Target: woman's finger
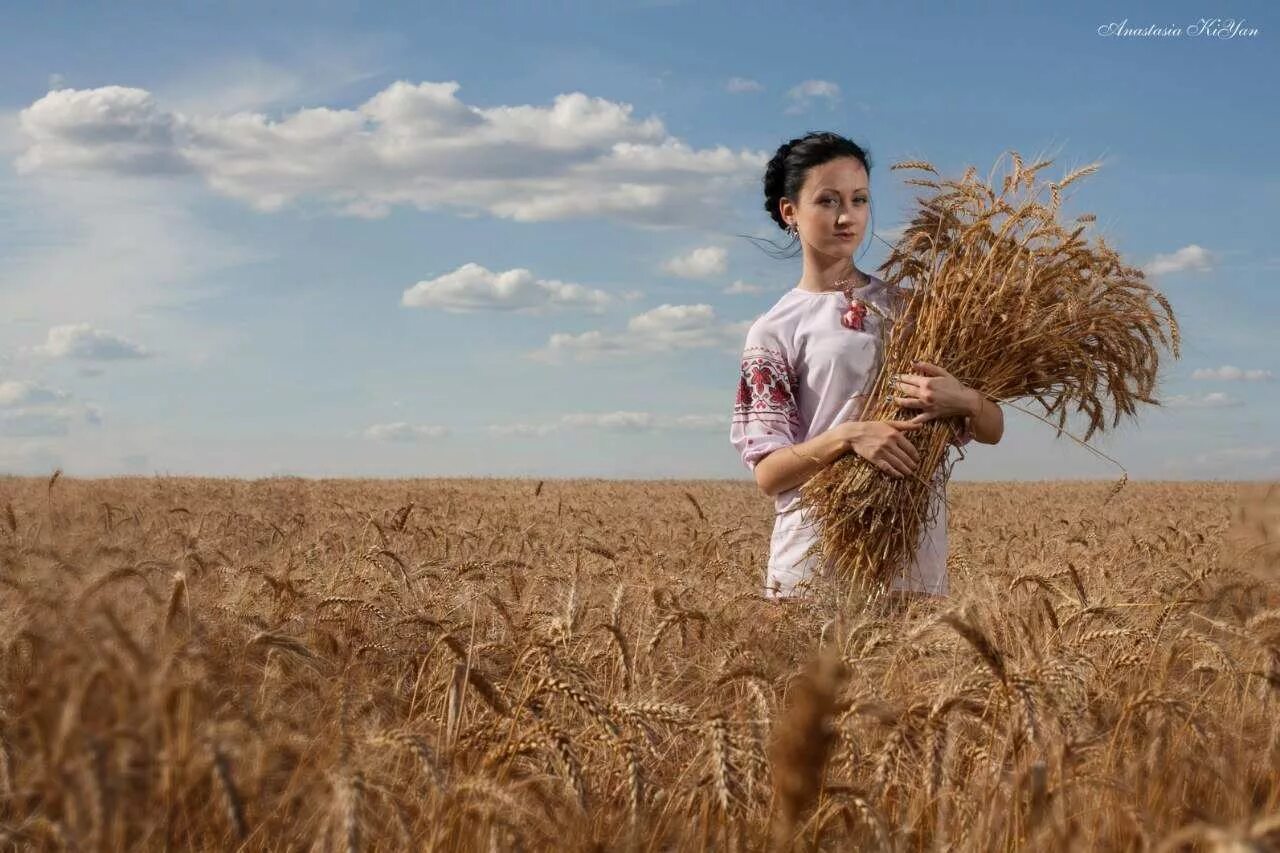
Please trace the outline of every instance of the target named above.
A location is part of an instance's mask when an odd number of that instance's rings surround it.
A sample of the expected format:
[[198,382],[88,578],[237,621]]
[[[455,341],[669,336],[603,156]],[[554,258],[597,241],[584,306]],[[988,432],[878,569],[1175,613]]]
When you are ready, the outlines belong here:
[[878,460],[873,462],[876,467],[887,474],[894,477],[901,476],[891,464],[884,460]]
[[901,408],[910,408],[915,409],[924,408],[926,404],[920,399],[912,397],[900,397],[896,396],[891,399]]
[[893,466],[897,470],[904,474],[910,473],[915,467],[909,455],[903,450],[894,445],[890,444],[885,446],[883,453]]
[[918,462],[920,456],[918,448],[902,433],[898,433],[895,437],[897,440],[897,446],[905,452],[913,461]]
[[939,366],[926,362],[917,361],[912,363],[912,367],[929,376],[943,376],[950,375],[947,371]]

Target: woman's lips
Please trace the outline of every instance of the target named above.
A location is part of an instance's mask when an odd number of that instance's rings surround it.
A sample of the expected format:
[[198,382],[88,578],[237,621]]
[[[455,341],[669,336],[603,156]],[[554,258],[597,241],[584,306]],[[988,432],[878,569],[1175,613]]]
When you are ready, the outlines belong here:
[[835,236],[842,238],[851,238],[857,235],[852,232],[837,232]]

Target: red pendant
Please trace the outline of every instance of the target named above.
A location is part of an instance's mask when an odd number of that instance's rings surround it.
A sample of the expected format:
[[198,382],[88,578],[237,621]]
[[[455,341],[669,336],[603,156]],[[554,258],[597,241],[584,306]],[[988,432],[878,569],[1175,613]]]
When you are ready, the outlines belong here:
[[863,320],[867,312],[866,306],[860,301],[856,299],[851,299],[847,308],[842,315],[841,320],[842,325],[848,329],[861,331],[863,328]]

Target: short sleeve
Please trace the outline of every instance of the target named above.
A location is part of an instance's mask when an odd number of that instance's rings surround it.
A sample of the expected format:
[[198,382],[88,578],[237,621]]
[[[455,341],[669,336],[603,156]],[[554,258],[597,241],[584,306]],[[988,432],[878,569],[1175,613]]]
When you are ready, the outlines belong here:
[[753,470],[758,462],[773,451],[796,443],[796,437],[801,434],[801,422],[796,396],[797,378],[786,353],[776,335],[771,335],[762,321],[758,320],[749,330],[742,354],[738,387],[730,430],[730,440],[748,470]]

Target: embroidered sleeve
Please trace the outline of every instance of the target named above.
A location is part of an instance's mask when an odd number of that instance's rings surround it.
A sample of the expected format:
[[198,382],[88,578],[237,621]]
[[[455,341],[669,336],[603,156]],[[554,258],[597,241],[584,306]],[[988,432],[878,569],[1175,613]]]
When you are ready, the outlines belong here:
[[766,339],[754,326],[749,333],[743,351],[737,392],[730,429],[730,440],[748,470],[753,470],[758,462],[773,451],[794,444],[802,429],[796,394],[797,378],[785,354],[775,341]]

